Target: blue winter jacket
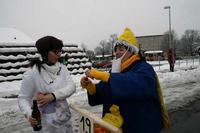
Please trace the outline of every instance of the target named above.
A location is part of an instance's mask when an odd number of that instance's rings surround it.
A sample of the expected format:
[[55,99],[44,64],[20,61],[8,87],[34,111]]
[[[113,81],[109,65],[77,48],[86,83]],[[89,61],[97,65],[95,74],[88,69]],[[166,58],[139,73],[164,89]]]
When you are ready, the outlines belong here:
[[103,104],[103,115],[108,112],[110,107],[114,104],[119,105],[120,112],[124,119],[124,122],[122,127],[123,133],[159,133],[163,126],[159,100],[156,88],[156,79],[155,72],[151,65],[150,65],[144,61],[136,61],[121,73],[111,73],[110,76],[109,82],[99,82],[96,86],[96,90],[97,88],[96,94],[92,95],[88,94],[89,104],[92,106],[96,105]]

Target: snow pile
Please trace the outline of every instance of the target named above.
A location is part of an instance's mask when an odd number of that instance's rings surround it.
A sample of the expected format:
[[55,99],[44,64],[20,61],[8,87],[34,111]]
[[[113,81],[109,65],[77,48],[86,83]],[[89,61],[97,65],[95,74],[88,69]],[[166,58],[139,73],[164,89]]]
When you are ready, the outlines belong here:
[[34,41],[29,37],[20,31],[13,28],[0,28],[0,43],[34,43]]
[[198,67],[198,68],[190,70],[191,69],[185,70],[181,70],[173,72],[161,73],[158,72],[158,74],[161,84],[163,88],[163,92],[165,100],[165,104],[166,103],[169,110],[176,110],[188,104],[196,99],[200,98],[200,82],[199,84],[200,78],[200,67]]

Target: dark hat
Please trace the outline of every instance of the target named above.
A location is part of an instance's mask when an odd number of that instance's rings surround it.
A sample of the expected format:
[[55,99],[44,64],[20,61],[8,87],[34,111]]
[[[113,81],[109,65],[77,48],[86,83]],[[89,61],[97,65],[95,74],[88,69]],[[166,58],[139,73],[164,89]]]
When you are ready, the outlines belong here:
[[38,40],[37,40],[35,45],[38,51],[42,56],[42,57],[46,56],[47,52],[52,50],[55,49],[62,49],[63,45],[63,42],[60,40],[52,36],[46,36],[44,37],[43,37]]

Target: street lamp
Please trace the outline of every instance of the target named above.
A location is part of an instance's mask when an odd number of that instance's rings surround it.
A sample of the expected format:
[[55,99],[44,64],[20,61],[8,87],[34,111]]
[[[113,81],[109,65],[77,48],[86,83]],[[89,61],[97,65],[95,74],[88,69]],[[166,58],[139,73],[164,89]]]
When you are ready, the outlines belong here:
[[172,48],[172,44],[171,35],[171,15],[170,8],[172,7],[168,6],[165,6],[164,9],[169,9],[169,48]]

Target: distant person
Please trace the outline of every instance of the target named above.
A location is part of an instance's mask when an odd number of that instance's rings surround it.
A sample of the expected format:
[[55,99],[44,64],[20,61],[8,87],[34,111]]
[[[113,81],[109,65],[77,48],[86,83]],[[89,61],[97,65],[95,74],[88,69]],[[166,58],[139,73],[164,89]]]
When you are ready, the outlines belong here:
[[41,133],[73,133],[71,122],[70,121],[71,115],[68,104],[66,98],[70,97],[75,91],[75,84],[70,75],[65,65],[59,62],[58,61],[61,55],[63,45],[62,41],[52,36],[45,36],[36,41],[36,47],[39,53],[41,54],[42,60],[34,60],[34,62],[31,69],[26,72],[23,76],[23,80],[22,81],[18,100],[20,109],[30,123],[30,125],[34,127],[37,123],[36,119],[31,116],[32,109],[31,108],[32,99],[36,99],[41,113],[42,127]]
[[[169,121],[168,114],[166,110],[164,105],[161,87],[156,73],[151,65],[146,62],[143,58],[139,52],[139,45],[136,38],[133,33],[129,28],[126,28],[123,34],[119,37],[114,46],[115,58],[112,63],[112,68],[110,73],[106,72],[99,71],[93,68],[86,72],[86,77],[82,77],[81,82],[82,87],[87,89],[88,99],[89,104],[92,106],[103,104],[103,112],[102,117],[107,120],[106,113],[112,113],[113,107],[118,114],[119,122],[113,123],[121,128],[123,133],[158,133],[164,128],[169,128]],[[97,84],[93,84],[91,78],[92,80],[94,78],[101,81]]]
[[168,57],[168,61],[170,68],[170,72],[174,72],[175,61],[175,57],[174,53],[172,49],[168,49],[167,55]]

